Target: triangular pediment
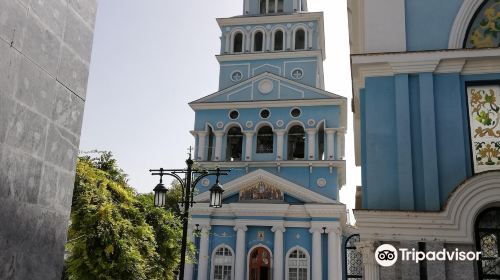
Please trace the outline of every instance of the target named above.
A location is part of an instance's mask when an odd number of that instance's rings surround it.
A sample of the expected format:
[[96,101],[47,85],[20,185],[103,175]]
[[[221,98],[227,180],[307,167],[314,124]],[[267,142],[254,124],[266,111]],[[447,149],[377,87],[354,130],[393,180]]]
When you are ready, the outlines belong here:
[[[238,195],[240,201],[247,202],[252,202],[253,199],[256,203],[261,203],[264,201],[271,202],[283,202],[284,197],[288,195],[306,203],[337,203],[336,201],[283,178],[261,169],[259,169],[224,184],[223,187],[224,188],[223,199]],[[197,202],[209,202],[209,191],[196,195],[195,200]]]
[[344,99],[344,97],[313,87],[297,82],[269,72],[264,72],[240,83],[192,102],[190,104],[209,103],[238,102],[265,101],[290,100],[334,99]]

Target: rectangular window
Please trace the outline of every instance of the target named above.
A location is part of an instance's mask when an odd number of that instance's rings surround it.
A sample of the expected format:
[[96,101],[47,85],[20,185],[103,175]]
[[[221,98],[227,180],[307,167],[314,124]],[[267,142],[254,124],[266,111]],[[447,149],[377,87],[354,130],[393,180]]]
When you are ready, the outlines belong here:
[[495,84],[487,85],[467,86],[467,94],[470,134],[473,168],[474,173],[478,173],[491,170],[500,170],[500,84]]

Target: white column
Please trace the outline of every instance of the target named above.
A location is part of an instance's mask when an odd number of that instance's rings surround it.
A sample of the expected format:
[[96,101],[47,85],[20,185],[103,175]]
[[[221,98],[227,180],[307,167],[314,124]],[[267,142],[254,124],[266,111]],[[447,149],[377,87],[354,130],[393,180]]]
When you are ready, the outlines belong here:
[[197,131],[198,139],[197,160],[204,161],[205,159],[206,154],[207,154],[205,142],[206,142],[206,137],[208,133],[209,132],[203,131],[199,131],[198,133]]
[[229,32],[225,32],[225,52],[230,53],[232,52],[231,47],[230,40],[231,42],[231,33]]
[[331,128],[326,128],[325,131],[327,137],[326,142],[327,140],[327,155],[326,159],[329,160],[333,160],[335,159],[335,155],[334,140],[335,130]]
[[317,132],[315,128],[310,128],[312,129],[306,129],[306,130],[308,137],[307,141],[308,143],[308,156],[307,160],[314,160],[315,158],[315,149],[316,143],[315,139],[316,133]]
[[314,227],[309,230],[312,234],[312,263],[311,267],[312,273],[312,279],[322,279],[322,257],[321,250],[322,252],[321,243],[321,233],[322,229],[319,227]]
[[341,228],[337,227],[331,227],[327,229],[328,237],[328,280],[342,280],[342,271],[341,262],[342,264],[341,255],[341,242],[340,244],[341,236]]
[[200,280],[207,280],[208,274],[208,269],[209,251],[208,253],[209,245],[209,231],[211,227],[208,225],[202,225],[201,227],[200,244],[199,254],[198,267],[198,275],[197,279]]
[[277,151],[276,156],[277,154],[277,160],[285,160],[285,158],[283,156],[284,140],[284,136],[286,132],[285,130],[275,130],[275,132],[277,136]]
[[254,133],[253,131],[251,132],[244,132],[245,136],[246,136],[245,153],[245,161],[251,161],[252,159],[252,155],[253,137]]
[[291,50],[293,49],[292,42],[293,31],[289,30],[285,33],[287,34],[286,37],[286,50]]
[[342,128],[337,131],[338,150],[339,158],[339,159],[343,159],[345,156],[345,130],[346,129]]
[[245,260],[245,237],[247,229],[248,228],[244,225],[236,225],[234,228],[235,231],[237,231],[236,249],[235,268],[235,280],[243,280],[245,279],[244,274],[246,261]]
[[284,262],[283,257],[284,251],[283,253],[284,248],[283,243],[283,233],[285,232],[285,228],[282,226],[275,226],[271,229],[273,233],[274,231],[274,271],[273,275],[274,275],[273,279],[284,279],[283,272],[283,266]]
[[357,244],[357,249],[362,255],[363,264],[364,272],[364,280],[379,280],[379,265],[376,263],[374,251],[375,252],[374,241],[362,241]]
[[222,141],[224,133],[223,131],[217,131],[215,132],[214,133],[216,138],[215,149],[215,156],[214,161],[221,161],[222,159]]
[[[185,265],[184,274],[184,278],[190,280],[194,279],[193,278],[193,264],[191,263],[186,263]],[[193,243],[195,242],[193,234],[193,229],[191,224],[188,228],[188,237],[190,242]]]

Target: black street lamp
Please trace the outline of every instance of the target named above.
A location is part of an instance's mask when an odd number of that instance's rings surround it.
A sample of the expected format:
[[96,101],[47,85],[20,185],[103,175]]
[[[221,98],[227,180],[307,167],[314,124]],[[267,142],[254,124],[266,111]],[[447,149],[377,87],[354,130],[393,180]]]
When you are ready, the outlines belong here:
[[[186,255],[187,241],[187,234],[189,215],[189,211],[195,202],[194,201],[194,189],[198,182],[205,177],[215,175],[216,177],[216,182],[210,190],[210,207],[218,208],[222,207],[222,197],[223,189],[219,182],[219,176],[224,175],[228,175],[229,170],[222,170],[218,168],[214,170],[193,169],[193,161],[191,158],[191,147],[190,150],[189,157],[186,161],[187,169],[150,169],[151,175],[156,175],[160,176],[160,183],[153,189],[154,193],[154,205],[157,207],[166,207],[166,196],[167,190],[162,181],[164,176],[170,176],[175,178],[179,183],[182,189],[182,197],[180,203],[184,208],[182,213],[183,231],[181,247],[181,258],[179,268],[179,279],[184,280],[184,271]],[[179,176],[179,174],[184,174],[184,179]]]

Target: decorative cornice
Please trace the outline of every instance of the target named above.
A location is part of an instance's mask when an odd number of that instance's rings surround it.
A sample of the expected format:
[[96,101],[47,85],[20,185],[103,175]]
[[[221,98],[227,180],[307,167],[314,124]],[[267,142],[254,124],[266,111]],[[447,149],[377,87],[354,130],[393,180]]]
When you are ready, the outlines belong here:
[[278,165],[281,167],[302,167],[306,166],[319,167],[345,168],[346,163],[345,160],[336,160],[310,161],[300,160],[294,161],[290,160],[290,161],[285,160],[283,161],[248,161],[232,162],[220,161],[216,162],[210,161],[203,161],[197,162],[200,167],[206,168],[210,168],[216,166],[227,168],[235,168],[258,167],[277,167]]
[[297,13],[285,15],[260,16],[248,17],[242,17],[220,18],[216,19],[220,27],[230,26],[234,25],[259,24],[267,23],[299,22],[308,21],[323,20],[323,12],[313,12],[311,13]]
[[281,59],[309,58],[313,57],[317,59],[318,61],[322,61],[324,55],[321,50],[307,50],[305,51],[296,51],[274,52],[262,52],[258,53],[252,52],[245,53],[231,54],[216,55],[218,62],[246,61],[249,60],[258,60]]
[[485,208],[493,204],[498,204],[500,200],[500,171],[482,173],[471,178],[462,184],[453,192],[448,200],[445,210],[438,212],[381,211],[375,210],[354,210],[358,228],[362,239],[368,239],[388,241],[427,241],[470,244],[474,243],[474,225],[476,216]]

